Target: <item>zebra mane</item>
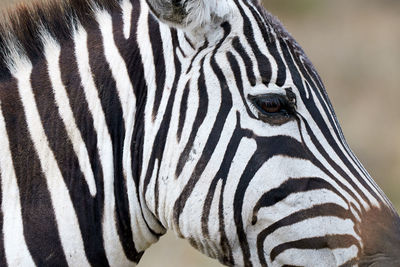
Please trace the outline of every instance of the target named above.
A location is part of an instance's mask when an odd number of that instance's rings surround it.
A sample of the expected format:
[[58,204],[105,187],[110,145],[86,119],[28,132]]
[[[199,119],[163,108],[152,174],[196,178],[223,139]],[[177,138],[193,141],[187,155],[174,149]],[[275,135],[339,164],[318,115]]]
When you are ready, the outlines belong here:
[[119,0],[33,0],[28,3],[22,3],[18,4],[13,8],[3,12],[3,20],[0,21],[0,80],[9,78],[10,74],[7,62],[13,49],[30,59],[33,63],[43,55],[43,46],[41,38],[44,33],[51,36],[60,41],[71,39],[74,27],[79,24],[86,25],[94,20],[94,14],[96,9],[112,10],[119,7]]
[[[0,80],[9,79],[11,76],[9,66],[10,55],[16,51],[18,55],[26,56],[33,64],[43,56],[43,45],[41,37],[45,34],[61,42],[71,40],[74,28],[79,24],[86,26],[94,21],[95,10],[101,9],[109,11],[120,9],[120,0],[32,0],[27,3],[23,3],[17,4],[14,8],[1,12],[4,19],[0,20]],[[265,9],[259,0],[247,0],[255,6],[264,19],[266,24],[273,29],[277,36],[284,39],[289,42],[300,55],[307,61],[309,61],[301,48],[290,34],[286,30],[278,19],[267,11]]]

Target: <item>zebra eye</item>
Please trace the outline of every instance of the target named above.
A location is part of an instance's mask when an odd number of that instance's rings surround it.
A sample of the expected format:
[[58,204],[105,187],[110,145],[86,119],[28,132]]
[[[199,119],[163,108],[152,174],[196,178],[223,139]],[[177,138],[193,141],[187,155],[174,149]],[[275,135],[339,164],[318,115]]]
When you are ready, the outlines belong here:
[[256,101],[258,105],[259,105],[263,112],[268,113],[275,113],[281,111],[282,107],[282,105],[278,99],[270,99],[266,100],[262,100]]
[[258,111],[259,115],[259,118],[263,121],[273,125],[280,125],[285,123],[293,118],[295,114],[295,101],[289,100],[287,96],[278,94],[266,94],[264,95],[257,95],[255,96],[249,95],[248,98],[252,103]]

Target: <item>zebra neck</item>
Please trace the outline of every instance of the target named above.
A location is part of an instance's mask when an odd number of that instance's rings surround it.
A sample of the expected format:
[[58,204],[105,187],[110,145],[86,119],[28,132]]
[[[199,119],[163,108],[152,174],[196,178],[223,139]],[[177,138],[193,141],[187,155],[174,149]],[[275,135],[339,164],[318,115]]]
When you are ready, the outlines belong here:
[[[96,21],[92,27],[82,27],[77,29],[74,35],[74,44],[78,67],[82,81],[83,88],[89,88],[94,85],[97,90],[98,100],[93,106],[101,106],[101,109],[91,109],[93,116],[104,118],[96,128],[96,132],[101,132],[102,127],[106,125],[107,133],[98,138],[98,149],[104,177],[104,212],[103,227],[110,225],[116,229],[108,231],[118,233],[119,247],[113,236],[105,237],[105,244],[107,239],[115,241],[108,246],[114,246],[113,255],[120,257],[119,253],[124,253],[128,259],[136,262],[140,259],[141,253],[153,243],[157,241],[159,236],[165,233],[165,229],[155,216],[148,208],[142,192],[142,182],[141,177],[143,168],[145,125],[145,109],[148,92],[152,89],[144,78],[146,74],[143,64],[144,59],[139,47],[140,40],[136,40],[141,30],[137,25],[143,14],[143,4],[138,1],[121,1],[121,10],[117,9],[113,12],[102,10],[97,11],[95,15]],[[87,57],[92,72],[85,74],[86,67],[84,65]],[[101,150],[101,145],[104,149],[103,156]]]
[[[58,182],[43,187],[43,191],[50,197],[57,221],[72,221],[75,226],[71,231],[76,235],[76,242],[88,250],[94,249],[104,253],[110,265],[128,265],[133,262],[138,262],[143,251],[158,239],[159,235],[165,233],[165,229],[148,209],[141,191],[141,180],[144,134],[144,110],[147,93],[147,84],[144,79],[145,73],[142,64],[142,52],[138,50],[136,21],[141,17],[139,1],[121,1],[122,6],[113,10],[99,9],[93,14],[94,20],[76,24],[72,27],[70,38],[63,39],[46,30],[40,32],[40,41],[43,53],[38,56],[19,49],[16,43],[10,45],[6,64],[18,90],[17,94],[22,98],[21,118],[26,118],[33,145],[38,154],[39,162],[49,162],[50,167],[42,166],[45,179]],[[68,230],[59,225],[59,234],[63,246],[68,247],[70,241],[63,237]],[[66,207],[57,205],[62,199],[71,204]],[[94,229],[92,236],[80,229]],[[88,258],[89,262],[96,262],[95,258]],[[93,236],[100,239],[93,243]],[[40,169],[40,163],[34,166]]]

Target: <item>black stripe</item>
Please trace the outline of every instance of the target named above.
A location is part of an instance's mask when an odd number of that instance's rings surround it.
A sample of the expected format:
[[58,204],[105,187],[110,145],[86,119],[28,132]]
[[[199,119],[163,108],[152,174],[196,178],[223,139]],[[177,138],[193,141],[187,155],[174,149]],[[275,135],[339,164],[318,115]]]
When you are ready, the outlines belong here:
[[[47,106],[41,105],[39,110],[42,118],[42,122],[45,127],[50,145],[55,155],[69,192],[77,216],[88,261],[93,265],[108,266],[108,261],[105,254],[104,243],[102,236],[102,224],[104,196],[103,187],[103,175],[98,153],[97,148],[97,135],[93,127],[93,118],[91,117],[81,84],[81,79],[78,72],[77,64],[74,57],[70,56],[74,54],[73,46],[66,45],[61,48],[60,63],[59,63],[63,83],[64,83],[77,126],[87,149],[91,165],[91,170],[95,179],[96,191],[96,196],[92,197],[87,186],[77,158],[64,126],[59,118],[57,108],[54,103],[53,94],[47,80],[47,73],[36,73],[32,79],[33,86],[36,90],[44,93],[45,102]],[[52,114],[50,119],[47,117],[49,112]],[[64,143],[59,141],[64,139]]]
[[308,209],[301,210],[293,213],[275,222],[269,226],[260,233],[257,238],[257,246],[258,254],[263,263],[265,261],[264,257],[263,244],[265,239],[271,234],[280,228],[293,225],[311,218],[332,216],[337,217],[343,219],[351,219],[356,225],[356,220],[353,216],[350,210],[344,209],[343,207],[333,203],[323,204],[314,206]]
[[88,32],[88,43],[89,61],[97,90],[99,95],[107,126],[111,139],[113,150],[114,182],[115,212],[116,223],[118,235],[124,250],[125,254],[130,261],[135,261],[137,257],[137,252],[134,243],[132,233],[129,209],[129,203],[127,194],[126,181],[123,172],[122,160],[123,156],[123,145],[125,137],[125,129],[121,104],[119,100],[119,96],[116,88],[116,84],[108,65],[104,53],[104,48],[100,37],[102,37],[98,24],[96,28],[91,28]]
[[[144,113],[147,95],[147,88],[141,56],[137,39],[137,27],[140,14],[140,1],[132,1],[132,6],[131,31],[129,39],[125,39],[124,33],[120,30],[114,30],[114,41],[123,59],[126,64],[128,73],[133,87],[133,92],[136,98],[135,119],[135,126],[132,135],[131,150],[132,174],[136,189],[136,196],[139,207],[142,207],[139,190],[139,180],[141,175],[143,158],[142,160],[144,137]],[[120,14],[113,16],[113,28],[118,29],[122,29],[122,18]],[[137,252],[137,253],[133,260],[138,263],[144,252]],[[149,226],[145,220],[147,228],[156,235]],[[140,209],[142,218],[144,218],[142,209]]]
[[[133,93],[136,99],[135,116],[135,123],[131,139],[131,157],[130,161],[132,164],[131,168],[132,174],[132,178],[135,184],[136,193],[134,197],[138,202],[138,206],[133,208],[139,208],[142,213],[139,195],[140,197],[139,188],[140,169],[142,161],[141,157],[142,153],[144,135],[143,131],[144,123],[144,105],[147,94],[147,88],[141,56],[137,40],[137,25],[140,14],[140,12],[134,12],[140,10],[140,1],[132,1],[131,33],[127,40],[125,37],[122,30],[124,22],[120,12],[113,13],[112,19],[114,32],[113,33],[114,41],[125,64],[133,89]],[[139,262],[144,252],[138,252],[134,246],[134,241],[128,229],[125,234],[125,239],[129,242],[125,244],[127,248],[132,251],[131,257],[130,259],[137,263]],[[126,193],[126,181],[127,177],[124,177],[123,184],[124,190]],[[124,227],[131,229],[127,221]],[[130,215],[128,211],[120,211],[128,213],[125,215]],[[131,218],[129,219],[137,220],[137,218]],[[125,201],[126,201],[128,195],[126,194]],[[144,218],[143,214],[140,215]]]
[[[312,116],[318,121],[318,124],[323,123],[322,125],[326,125],[325,121],[322,119],[321,114],[323,111],[331,124],[336,137],[345,148],[346,146],[342,141],[343,134],[341,132],[340,126],[338,122],[333,109],[325,91],[324,87],[318,87],[318,79],[320,78],[312,74],[315,72],[310,69],[313,67],[308,65],[312,64],[307,61],[304,62],[300,60],[293,48],[288,46],[292,55],[294,61],[307,82],[306,85],[306,89],[310,92],[308,100],[302,90],[300,93],[305,104],[307,102],[307,107],[310,106],[310,109],[314,111],[316,110],[317,114],[314,115],[314,112],[310,112]],[[311,91],[313,91],[319,102],[321,103],[322,111],[316,107],[314,97]],[[326,127],[324,132],[331,134],[329,130]],[[315,118],[315,115],[319,117]],[[326,103],[326,105],[323,104]]]
[[[174,54],[175,74],[174,81],[172,86],[165,113],[159,129],[154,140],[153,149],[149,161],[147,168],[145,177],[143,183],[143,194],[146,194],[150,181],[153,175],[154,170],[157,169],[157,173],[160,169],[161,163],[161,159],[163,158],[165,145],[166,136],[167,136],[171,120],[173,106],[175,99],[177,88],[178,83],[181,73],[181,64],[176,54],[176,50],[174,48]],[[175,29],[171,29],[172,43],[175,48],[178,41],[177,35]],[[158,199],[154,202],[155,206],[155,214],[157,218],[158,212],[158,204],[159,206]],[[156,160],[158,160],[158,165],[159,166],[155,167]],[[162,233],[157,234],[156,231],[152,230],[155,234],[160,235]],[[158,179],[158,172],[155,177]],[[162,227],[160,223],[159,227]]]
[[241,176],[237,187],[235,193],[233,205],[234,215],[234,220],[236,225],[238,238],[243,254],[245,266],[252,266],[250,259],[250,250],[243,224],[242,213],[244,197],[251,180],[252,180],[256,173],[265,162],[272,157],[278,155],[283,155],[289,157],[303,159],[307,159],[308,155],[304,151],[303,144],[298,142],[297,140],[291,137],[285,136],[261,137],[252,136],[254,137],[257,143],[257,149],[249,161]]
[[[0,208],[0,251],[0,266],[7,266],[7,263],[5,255],[4,240],[4,234],[3,230],[4,216],[3,210],[4,209]],[[0,207],[2,207],[3,192],[2,183],[2,179],[4,179],[1,175],[1,171],[0,174]],[[0,116],[2,116],[1,112],[0,111]],[[2,89],[0,85],[0,90]]]
[[[145,131],[144,130],[145,125],[144,120],[144,113],[146,100],[147,96],[147,92],[146,83],[144,79],[139,80],[134,83],[140,87],[138,88],[143,88],[143,92],[139,95],[136,96],[136,106],[135,123],[135,127],[132,136],[131,150],[132,160],[132,173],[133,177],[136,187],[136,195],[138,202],[138,206],[142,207],[140,196],[139,188],[140,179],[142,171],[142,167],[143,157],[142,159],[143,152]],[[140,74],[143,75],[144,71],[141,64],[138,64],[141,66],[136,68]],[[144,252],[139,252],[135,260],[138,263]],[[154,234],[159,235],[154,233],[148,223],[144,220],[148,229]],[[140,209],[141,215],[144,219],[144,217],[142,209]]]
[[[126,63],[128,72],[133,86],[134,94],[136,97],[138,102],[140,103],[140,99],[147,91],[147,87],[144,75],[143,65],[138,43],[137,38],[137,31],[138,23],[140,12],[134,12],[140,10],[140,1],[132,1],[133,10],[132,11],[131,33],[129,38],[130,39],[126,40],[121,30],[114,31],[114,37],[115,43],[125,63]],[[119,25],[122,21],[121,17],[117,15],[117,18],[114,15],[113,20],[113,25]],[[115,22],[118,19],[119,22]],[[118,26],[112,26],[115,28]]]
[[253,63],[250,57],[240,42],[240,41],[239,37],[235,37],[232,42],[232,45],[233,47],[240,56],[242,59],[245,65],[247,76],[247,78],[251,86],[255,86],[256,84],[256,78],[253,69]]
[[[307,81],[306,86],[310,94],[310,99],[313,106],[315,105],[311,91],[312,89],[319,101],[322,105],[323,110],[328,118],[329,122],[333,127],[332,128],[337,138],[363,174],[368,177],[368,174],[364,168],[348,147],[343,134],[342,130],[335,114],[333,108],[323,84],[320,78],[307,58],[303,57],[303,60],[299,60],[298,56],[293,56],[295,61],[304,77]],[[290,48],[293,54],[295,53],[294,49]],[[324,101],[327,105],[323,105]],[[304,98],[303,101],[308,101]]]
[[[312,153],[305,144],[303,133],[300,120],[299,122],[298,120],[298,128],[300,129],[300,133],[302,141],[304,145],[305,153],[309,155],[308,156],[311,162],[324,173],[335,182],[339,185],[338,186],[348,193],[360,206],[361,211],[365,211],[364,207],[361,204],[357,197],[355,192],[351,189],[346,186],[336,177],[327,169],[327,167],[322,164]],[[358,211],[354,204],[353,203],[349,204],[358,212]]]
[[182,153],[179,158],[175,174],[176,178],[180,176],[184,166],[188,160],[190,152],[193,146],[194,141],[200,127],[204,121],[205,118],[208,111],[208,96],[206,88],[204,70],[204,62],[205,58],[203,58],[200,63],[201,65],[200,71],[200,75],[197,83],[199,104],[195,117],[191,132],[190,133],[189,138]]
[[181,43],[177,34],[178,39],[177,37],[176,50],[177,48],[185,59],[186,57],[186,55],[184,51],[181,46]]
[[[228,23],[224,23],[221,25],[224,29],[224,36],[220,42],[216,46],[210,61],[211,67],[218,79],[220,85],[221,95],[221,105],[210,133],[201,156],[195,167],[193,172],[174,205],[173,214],[175,224],[178,226],[177,229],[179,229],[179,219],[182,212],[195,186],[208,163],[220,139],[228,114],[232,107],[232,96],[229,90],[227,81],[221,69],[215,59],[215,55],[231,31],[231,27]],[[206,87],[203,88],[199,87],[198,91],[207,91]],[[204,111],[199,109],[200,112]]]
[[278,71],[277,76],[276,85],[281,86],[282,86],[285,84],[286,80],[286,69],[287,69],[279,52],[277,48],[277,45],[274,41],[268,44],[268,48],[271,54],[274,58],[277,64]]
[[[303,119],[304,124],[307,131],[311,140],[320,153],[334,170],[349,183],[352,188],[349,188],[342,183],[341,184],[340,186],[353,197],[355,201],[359,203],[362,208],[363,206],[360,202],[356,196],[353,191],[356,191],[357,195],[361,197],[364,201],[370,204],[370,201],[359,187],[357,187],[353,179],[349,178],[343,169],[334,161],[323,147],[317,138],[312,131],[307,121]],[[337,182],[338,182],[338,178],[334,178],[330,177],[333,179]],[[322,164],[322,163],[318,160],[319,164],[323,165]],[[314,159],[317,160],[316,156]],[[321,165],[319,167],[322,169]]]
[[247,2],[245,2],[245,3],[251,12],[253,16],[256,20],[259,28],[261,32],[266,45],[268,47],[269,53],[275,60],[277,65],[278,73],[277,71],[277,76],[276,85],[281,86],[285,85],[286,77],[286,67],[279,52],[277,48],[275,36],[272,35],[269,28],[267,29],[268,25],[260,14]]
[[61,243],[57,227],[57,224],[51,201],[50,194],[47,188],[46,178],[42,172],[41,165],[29,132],[25,117],[23,105],[17,92],[17,85],[14,79],[0,90],[0,95],[7,132],[9,139],[11,152],[20,193],[21,209],[25,240],[34,262],[39,266],[68,266]]
[[270,82],[272,74],[272,70],[271,65],[268,59],[260,50],[254,37],[253,25],[252,25],[250,20],[249,19],[241,6],[238,2],[238,0],[235,0],[236,3],[243,19],[243,33],[252,49],[253,52],[258,65],[258,67],[262,80],[262,82],[267,86]]
[[[338,156],[349,169],[350,171],[356,178],[371,194],[376,200],[380,199],[378,196],[367,183],[365,178],[361,177],[355,168],[354,164],[358,167],[360,167],[357,160],[357,162],[350,162],[338,144],[335,140],[329,128],[333,128],[336,136],[340,143],[346,148],[348,146],[342,142],[341,136],[343,136],[342,132],[336,118],[332,107],[325,91],[322,84],[319,90],[316,88],[312,88],[319,101],[322,105],[323,111],[317,108],[314,100],[312,95],[310,95],[310,100],[308,100],[302,96],[304,103],[306,103],[307,107],[317,124],[324,136],[327,141],[333,149],[338,155]],[[306,70],[304,70],[304,65],[308,71],[311,71],[314,75],[310,81],[309,79],[310,86],[312,81],[320,81],[319,77],[315,76],[316,75],[314,71],[309,68],[311,68],[310,63],[303,64],[300,60],[293,47],[289,45],[287,45],[294,59],[305,77],[308,77],[308,74]],[[331,126],[331,127],[328,126],[322,116],[321,112],[325,112]],[[366,171],[361,167],[361,172],[365,175],[367,175]],[[324,99],[328,106],[323,105]],[[304,91],[304,87],[303,90],[298,90],[302,93]],[[329,110],[333,115],[333,117],[330,115]],[[376,188],[373,182],[372,186]],[[346,179],[351,180],[350,177]],[[365,200],[369,203],[371,201]]]
[[248,103],[244,94],[244,84],[242,78],[242,76],[238,61],[236,59],[233,55],[232,53],[228,52],[227,54],[227,58],[235,78],[235,82],[241,96],[241,98],[246,109],[248,116],[253,119],[257,119],[253,113],[250,109]]
[[201,52],[207,48],[208,46],[208,41],[206,40],[202,46],[202,47],[199,48],[194,56],[192,57],[191,62],[189,66],[189,67],[186,72],[187,74],[192,70],[193,64],[195,60]]
[[[133,88],[136,97],[135,120],[135,126],[132,134],[131,151],[132,173],[136,188],[136,199],[137,197],[139,207],[142,207],[140,195],[140,179],[142,172],[143,154],[145,130],[144,115],[145,117],[145,108],[147,96],[147,86],[146,81],[144,78],[144,71],[140,54],[135,42],[135,52],[132,56],[131,61],[128,61],[129,57],[124,57],[126,62],[131,62],[129,63],[137,62],[134,67],[128,65],[129,74],[132,79]],[[146,220],[144,220],[148,229],[153,234],[157,236],[160,234],[155,233],[148,224]],[[144,251],[138,253],[135,261],[138,263],[144,252]],[[137,215],[144,217],[142,209],[140,209],[142,215]],[[141,1],[133,1],[136,3]],[[134,38],[136,38],[136,34],[134,34]]]
[[253,217],[252,224],[254,225],[257,221],[257,216],[258,212],[261,208],[268,207],[272,206],[281,201],[285,199],[289,196],[296,193],[305,192],[322,189],[325,189],[331,191],[341,198],[345,202],[347,201],[338,190],[325,180],[320,178],[304,178],[294,179],[290,178],[278,187],[271,190],[263,194],[263,195],[259,200],[253,210]]
[[[173,93],[171,93],[168,103],[168,107],[166,112],[164,115],[164,119],[167,117],[166,121],[167,125],[161,132],[163,133],[162,137],[166,138],[167,136],[172,116],[173,107],[177,89],[178,82],[181,74],[181,63],[178,58],[177,53],[177,49],[179,46],[179,40],[177,30],[173,29],[171,32],[174,56],[174,61],[176,70],[175,77],[173,85]],[[156,217],[159,218],[159,201],[158,180],[159,176],[157,174],[157,178],[155,181],[154,193]],[[163,149],[162,155],[159,159],[157,172],[161,171],[160,170],[161,164],[161,160],[163,157],[165,144],[165,140],[162,145]]]
[[202,224],[202,231],[204,237],[209,238],[208,222],[210,213],[210,208],[213,201],[216,187],[217,184],[221,179],[222,181],[218,210],[219,226],[219,231],[221,236],[220,241],[220,245],[223,252],[223,258],[219,260],[225,264],[231,266],[235,265],[232,249],[230,246],[225,229],[224,212],[225,209],[223,204],[225,187],[228,174],[241,141],[245,136],[243,136],[243,132],[240,125],[240,115],[238,111],[235,117],[237,117],[235,130],[233,133],[225,152],[222,163],[218,171],[214,177],[212,182],[210,186],[204,203],[201,222]]
[[[89,250],[96,250],[92,247],[89,247],[95,243],[89,243],[86,241],[90,240],[91,223],[97,221],[90,217],[93,215],[89,212],[92,208],[91,198],[87,184],[81,171],[77,157],[58,111],[47,71],[47,66],[42,61],[35,65],[35,68],[32,70],[31,81],[32,88],[36,103],[40,103],[37,106],[41,121],[51,149],[57,162],[57,166],[60,170],[72,201],[73,207],[78,219],[79,224],[85,247],[88,246]],[[58,61],[58,57],[51,60]]]
[[348,248],[354,245],[359,247],[357,239],[350,235],[328,235],[328,236],[303,239],[282,244],[272,249],[270,257],[273,262],[278,255],[289,249],[310,249],[315,250],[327,248],[331,249],[342,248]]
[[[127,40],[121,30],[123,23],[121,14],[113,15],[113,28],[118,30],[114,30],[114,41],[127,67],[128,74],[133,87],[133,92],[136,98],[135,117],[135,126],[133,130],[131,142],[131,156],[133,181],[134,181],[136,189],[136,195],[134,196],[138,202],[138,207],[142,207],[139,190],[140,189],[139,182],[141,174],[144,137],[144,112],[147,95],[147,88],[141,56],[137,39],[137,27],[140,14],[140,1],[132,1],[132,6],[131,31],[130,36]],[[134,261],[138,263],[144,252],[135,252]],[[146,221],[145,222],[147,227],[153,234],[158,235],[152,231],[152,230]],[[144,218],[142,209],[140,209],[142,218]]]
[[[286,42],[281,41],[281,47],[286,61],[289,69],[291,73],[293,81],[295,85],[300,93],[303,100],[307,105],[307,107],[314,118],[318,126],[333,149],[336,147],[335,143],[329,133],[329,129],[322,118],[320,113],[321,111],[316,108],[314,101],[307,100],[306,96],[304,96],[305,91],[303,86],[302,79],[292,58],[292,55]],[[335,169],[337,171],[352,185],[357,192],[365,201],[369,203],[369,201],[359,188],[355,187],[354,183],[343,171],[330,157],[314,135],[305,119],[303,120],[306,126],[307,131],[316,147],[324,157]],[[343,186],[347,191],[351,191],[349,189]],[[340,156],[340,151],[337,151]],[[356,177],[359,179],[357,174]],[[351,167],[348,168],[351,169]]]
[[189,80],[186,85],[184,89],[182,97],[180,106],[179,119],[177,135],[177,139],[179,143],[180,142],[183,128],[186,117],[187,111],[188,105],[187,107],[188,101],[189,90],[190,84],[190,80]]
[[195,49],[195,48],[192,42],[188,36],[186,35],[188,34],[184,34],[184,37],[186,41],[193,50]]
[[5,38],[1,33],[1,29],[0,32],[0,80],[3,81],[11,79],[11,74],[8,68],[7,64],[5,64],[6,60],[8,57],[7,53],[6,53],[8,45],[6,44],[8,43],[5,39]]
[[154,63],[155,70],[156,76],[155,74],[156,83],[155,96],[153,106],[152,117],[154,122],[157,115],[161,101],[164,91],[165,82],[166,78],[166,68],[164,55],[163,48],[163,41],[161,37],[160,30],[160,25],[153,16],[149,15],[148,18],[149,35],[151,46]]

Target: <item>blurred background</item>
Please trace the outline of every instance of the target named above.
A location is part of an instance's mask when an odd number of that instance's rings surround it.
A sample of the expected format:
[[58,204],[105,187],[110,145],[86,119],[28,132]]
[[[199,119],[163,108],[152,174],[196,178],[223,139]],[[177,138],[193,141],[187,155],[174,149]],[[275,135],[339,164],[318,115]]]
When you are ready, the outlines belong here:
[[[392,201],[397,209],[400,210],[400,63],[400,0],[264,0],[264,6],[280,19],[306,52],[318,71],[324,82],[348,142],[355,153],[376,181],[383,189]],[[182,267],[187,266],[221,266],[217,261],[209,259],[193,249],[185,241],[179,240],[172,234],[168,234],[144,254],[140,266]],[[0,0],[0,8],[5,8],[20,0]]]

